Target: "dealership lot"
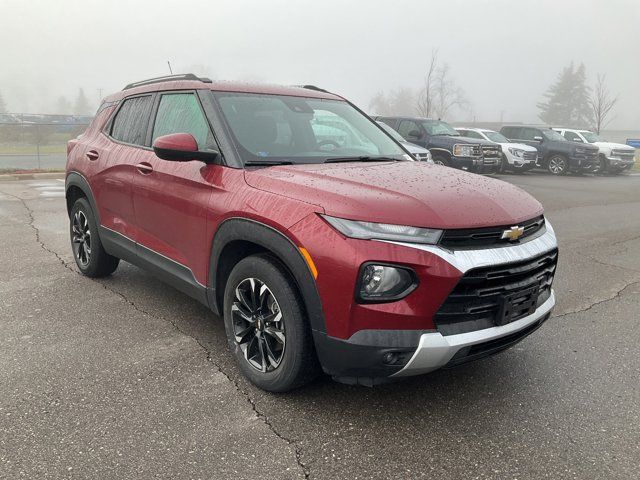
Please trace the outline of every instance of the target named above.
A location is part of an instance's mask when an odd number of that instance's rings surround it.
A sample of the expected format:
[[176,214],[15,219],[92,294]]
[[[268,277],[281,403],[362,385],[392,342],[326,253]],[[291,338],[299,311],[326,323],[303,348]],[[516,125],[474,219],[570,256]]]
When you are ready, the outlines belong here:
[[564,177],[530,174],[501,177],[527,190],[542,202],[560,240],[560,264],[555,285],[558,302],[554,317],[536,333],[506,353],[467,366],[372,389],[337,384],[325,378],[304,389],[280,396],[259,391],[244,380],[227,353],[222,322],[197,303],[134,267],[123,264],[112,277],[97,282],[79,275],[70,255],[62,183],[56,179],[0,182],[0,386],[0,477],[77,478],[95,477],[248,478],[634,478],[640,476],[640,360],[638,352],[640,299],[640,175]]

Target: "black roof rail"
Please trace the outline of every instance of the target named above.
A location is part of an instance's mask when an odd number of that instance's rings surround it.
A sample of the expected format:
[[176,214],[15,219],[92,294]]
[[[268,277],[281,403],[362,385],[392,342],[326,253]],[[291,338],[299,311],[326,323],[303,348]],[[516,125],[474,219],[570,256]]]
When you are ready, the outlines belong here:
[[157,77],[149,79],[131,83],[125,86],[122,90],[125,90],[136,87],[165,82],[171,81],[182,80],[191,80],[200,81],[204,83],[212,83],[211,79],[203,77],[199,77],[191,73],[185,74],[180,74]]
[[330,92],[324,89],[318,87],[314,85],[296,85],[297,87],[306,89],[318,91],[326,93],[330,93]]

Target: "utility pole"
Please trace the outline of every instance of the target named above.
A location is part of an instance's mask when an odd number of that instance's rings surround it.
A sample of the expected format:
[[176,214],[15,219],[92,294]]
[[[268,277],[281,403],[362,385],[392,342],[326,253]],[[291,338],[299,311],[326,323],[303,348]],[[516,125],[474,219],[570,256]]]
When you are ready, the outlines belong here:
[[167,61],[168,66],[170,71],[170,74],[173,75],[172,68],[170,62],[171,61]]

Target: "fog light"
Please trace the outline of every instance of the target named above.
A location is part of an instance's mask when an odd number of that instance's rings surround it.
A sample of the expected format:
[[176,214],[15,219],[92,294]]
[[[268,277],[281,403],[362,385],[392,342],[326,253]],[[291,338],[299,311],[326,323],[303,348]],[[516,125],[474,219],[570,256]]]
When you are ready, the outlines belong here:
[[406,296],[417,287],[417,279],[414,272],[408,268],[368,263],[362,266],[359,277],[357,289],[357,300],[363,302],[385,302],[398,300]]

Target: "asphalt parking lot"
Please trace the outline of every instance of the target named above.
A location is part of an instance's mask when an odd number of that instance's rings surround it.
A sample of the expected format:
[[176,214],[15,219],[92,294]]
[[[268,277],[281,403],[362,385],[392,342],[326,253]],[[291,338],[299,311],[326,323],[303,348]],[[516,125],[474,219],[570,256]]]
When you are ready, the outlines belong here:
[[226,350],[222,322],[201,305],[134,267],[123,263],[112,277],[98,282],[78,275],[70,253],[62,180],[0,181],[0,478],[210,478],[413,479],[640,478],[640,454],[640,176],[559,178],[533,174],[501,177],[523,187],[542,202],[560,240],[560,263],[555,285],[558,303],[553,317],[536,333],[509,351],[477,363],[375,388],[345,386],[324,378],[299,391],[283,395],[266,394],[244,381]]

